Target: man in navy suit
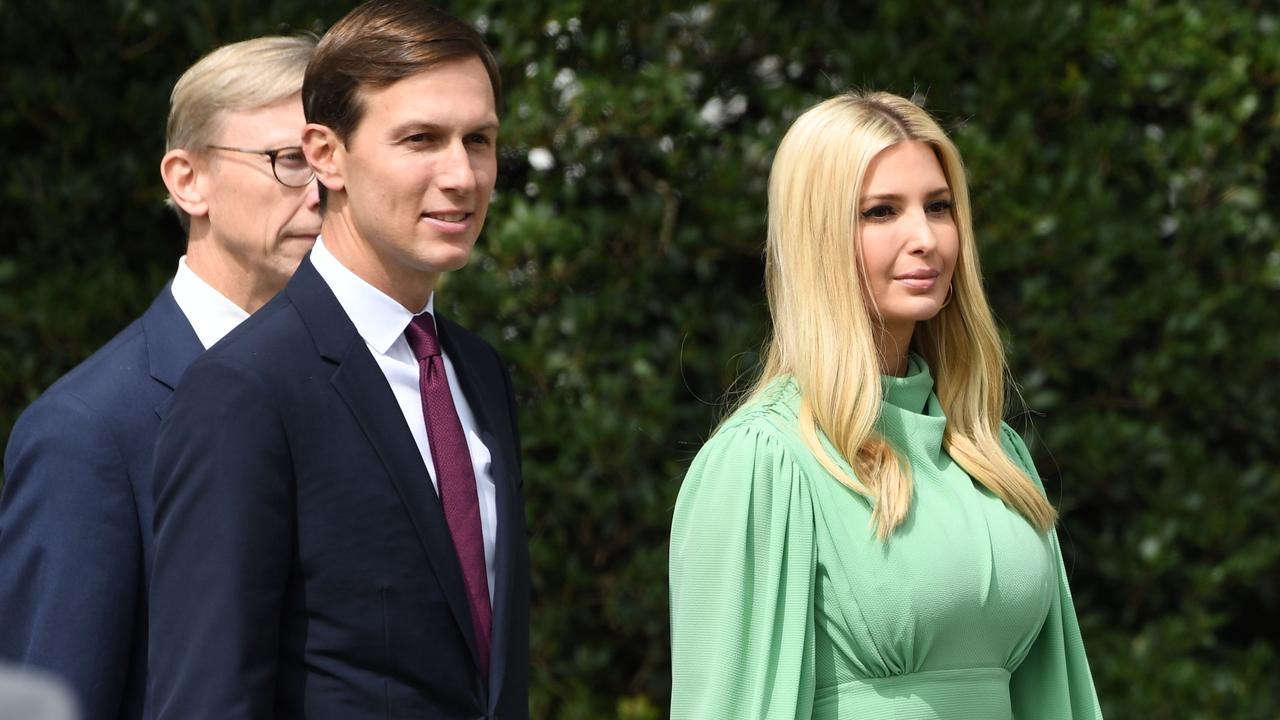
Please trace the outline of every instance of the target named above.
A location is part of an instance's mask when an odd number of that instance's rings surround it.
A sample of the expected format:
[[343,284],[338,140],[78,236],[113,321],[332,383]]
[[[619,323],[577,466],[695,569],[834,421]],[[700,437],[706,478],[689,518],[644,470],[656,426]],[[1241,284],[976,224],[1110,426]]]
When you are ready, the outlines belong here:
[[149,716],[144,706],[147,671],[147,579],[152,550],[153,492],[150,483],[154,444],[170,394],[190,362],[280,290],[313,243],[320,226],[318,190],[300,149],[304,118],[299,90],[315,43],[309,38],[271,37],[231,44],[210,54],[188,69],[173,89],[161,175],[189,240],[176,274],[143,315],[82,364],[58,381],[22,414],[9,438],[4,461],[5,483],[0,503],[0,658],[51,671],[70,682],[86,718],[131,720]]
[[322,236],[283,292],[190,367],[164,421],[156,452],[156,555],[152,577],[150,701],[160,720],[283,718],[351,720],[397,718],[527,718],[529,569],[514,400],[508,371],[495,349],[441,314],[434,293],[442,274],[465,266],[482,227],[496,175],[499,79],[495,59],[473,28],[417,0],[375,0],[353,10],[321,39],[304,81],[304,150],[322,185]]

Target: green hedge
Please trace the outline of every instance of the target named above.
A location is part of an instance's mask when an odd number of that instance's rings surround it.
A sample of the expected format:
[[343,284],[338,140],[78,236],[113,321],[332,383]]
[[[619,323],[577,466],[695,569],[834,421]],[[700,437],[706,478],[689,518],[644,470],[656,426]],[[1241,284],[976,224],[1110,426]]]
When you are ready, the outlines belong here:
[[[1113,718],[1271,718],[1280,713],[1279,650],[1263,629],[1280,621],[1280,382],[1280,246],[1274,202],[1280,195],[1280,18],[1270,3],[1221,1],[993,3],[982,13],[941,2],[592,3],[562,0],[548,3],[454,2],[451,9],[477,22],[500,54],[507,91],[500,180],[482,245],[469,269],[448,278],[440,299],[457,316],[501,346],[519,385],[534,576],[534,716],[550,718],[663,718],[669,690],[665,539],[682,472],[718,417],[728,386],[753,368],[768,325],[761,276],[766,180],[773,148],[790,119],[817,100],[852,86],[914,94],[951,129],[968,163],[988,291],[1006,330],[1011,362],[1030,412],[1017,414],[1062,517],[1063,544],[1104,710]],[[0,0],[0,66],[7,98],[0,106],[0,150],[7,170],[0,201],[0,436],[41,389],[140,312],[174,267],[183,239],[163,207],[157,169],[168,90],[183,68],[216,44],[290,27],[323,31],[351,2],[48,2],[39,10]]]

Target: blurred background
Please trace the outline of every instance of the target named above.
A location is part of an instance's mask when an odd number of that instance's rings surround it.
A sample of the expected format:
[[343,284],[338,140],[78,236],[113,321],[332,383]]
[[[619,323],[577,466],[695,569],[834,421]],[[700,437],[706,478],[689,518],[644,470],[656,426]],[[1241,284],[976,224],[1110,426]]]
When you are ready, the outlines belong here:
[[[761,271],[771,151],[793,118],[816,101],[849,88],[886,89],[921,101],[953,135],[968,165],[985,278],[1027,408],[1010,407],[1011,423],[1025,434],[1062,519],[1059,532],[1102,705],[1108,718],[1280,718],[1280,325],[1280,9],[1270,0],[935,2],[921,0],[700,2],[479,1],[442,3],[480,28],[501,59],[506,95],[498,189],[473,263],[446,279],[438,302],[499,347],[511,365],[519,393],[534,579],[532,712],[536,718],[665,718],[670,686],[666,572],[668,529],[683,471],[722,413],[729,386],[752,372],[768,326]],[[158,172],[169,89],[185,67],[219,44],[264,34],[323,30],[355,4],[349,1],[0,0],[0,439],[6,438],[19,412],[48,385],[138,315],[175,269],[186,239],[166,208]]]

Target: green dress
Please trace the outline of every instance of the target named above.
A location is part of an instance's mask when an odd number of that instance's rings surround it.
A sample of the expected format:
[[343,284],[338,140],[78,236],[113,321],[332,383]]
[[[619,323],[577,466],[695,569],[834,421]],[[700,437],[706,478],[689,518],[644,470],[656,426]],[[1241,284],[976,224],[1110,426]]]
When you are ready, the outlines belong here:
[[[684,481],[675,509],[670,560],[673,683],[672,720],[757,719],[1044,720],[1101,718],[1055,533],[1042,533],[973,480],[941,449],[945,421],[925,362],[913,354],[906,378],[887,377],[879,430],[911,464],[915,488],[910,515],[885,543],[876,539],[869,525],[871,505],[826,472],[801,440],[798,422],[799,392],[792,378],[778,379],[761,397],[738,410],[699,452]],[[1019,436],[1006,426],[1002,431],[1006,451],[1039,484],[1039,477]]]

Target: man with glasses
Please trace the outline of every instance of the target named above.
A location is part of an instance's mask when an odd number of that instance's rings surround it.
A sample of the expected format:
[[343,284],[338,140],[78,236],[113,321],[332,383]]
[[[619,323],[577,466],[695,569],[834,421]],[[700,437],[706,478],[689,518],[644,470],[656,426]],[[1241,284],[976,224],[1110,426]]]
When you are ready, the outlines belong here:
[[173,89],[161,175],[187,237],[186,255],[179,260],[176,275],[139,319],[46,391],[19,419],[10,437],[4,461],[5,484],[0,507],[0,658],[61,674],[75,691],[85,718],[132,719],[151,716],[144,706],[148,649],[147,579],[153,554],[151,470],[154,442],[172,391],[190,362],[279,292],[313,244],[321,226],[316,184],[299,146],[304,120],[300,89],[315,44],[311,38],[271,37],[230,44],[206,56],[184,73]]

